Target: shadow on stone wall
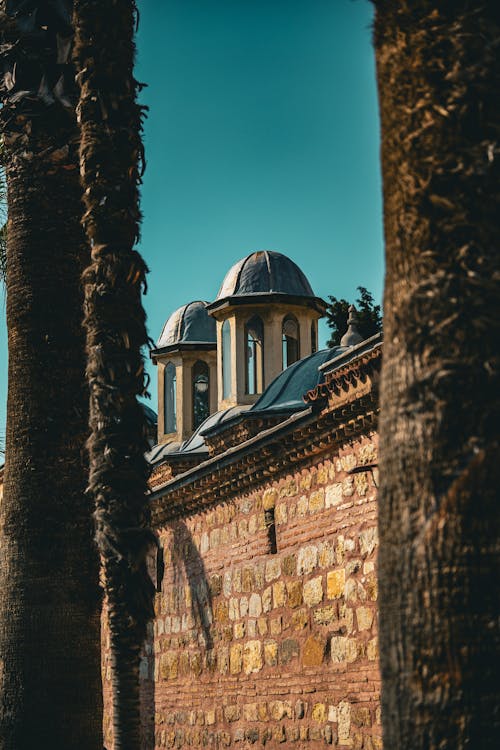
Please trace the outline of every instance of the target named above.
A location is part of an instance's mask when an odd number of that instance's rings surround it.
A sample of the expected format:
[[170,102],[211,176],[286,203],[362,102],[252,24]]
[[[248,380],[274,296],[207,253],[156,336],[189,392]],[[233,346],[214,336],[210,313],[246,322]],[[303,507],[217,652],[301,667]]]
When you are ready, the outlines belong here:
[[140,666],[140,694],[141,716],[141,750],[154,750],[155,746],[155,675],[154,638],[154,628],[153,623],[149,623],[148,629]]
[[211,626],[213,621],[212,602],[212,594],[206,573],[204,562],[192,538],[190,531],[183,521],[178,521],[172,528],[172,546],[171,555],[174,577],[174,588],[178,597],[184,589],[184,583],[188,586],[190,605],[190,612],[192,619],[191,627],[201,628],[202,641],[199,645],[204,646],[206,650],[211,651],[213,647],[213,639],[211,631]]

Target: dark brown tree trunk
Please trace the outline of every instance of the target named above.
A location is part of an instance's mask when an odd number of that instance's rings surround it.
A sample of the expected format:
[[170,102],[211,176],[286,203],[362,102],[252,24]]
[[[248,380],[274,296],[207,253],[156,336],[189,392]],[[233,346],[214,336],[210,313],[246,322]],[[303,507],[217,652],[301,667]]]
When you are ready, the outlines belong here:
[[92,247],[92,263],[84,275],[88,362],[87,373],[90,389],[90,486],[95,496],[97,536],[104,564],[113,675],[113,725],[115,750],[138,750],[140,743],[139,663],[148,621],[153,617],[152,601],[155,589],[147,574],[146,555],[154,539],[149,527],[149,509],[146,496],[148,469],[144,456],[147,446],[144,413],[136,398],[145,392],[144,364],[141,350],[148,342],[141,298],[147,268],[134,247],[138,238],[140,217],[138,188],[142,163],[141,125],[143,112],[135,100],[138,86],[133,76],[136,3],[126,0],[76,0],[75,5],[75,53],[80,89],[79,119],[81,136],[81,167],[85,206],[84,225]]
[[[7,167],[9,218],[7,256],[7,315],[9,354],[9,376],[4,497],[0,509],[0,742],[1,750],[30,750],[34,748],[102,750],[102,710],[100,662],[100,600],[98,584],[98,556],[92,533],[91,502],[86,493],[86,467],[82,456],[87,430],[88,396],[84,376],[85,363],[80,275],[90,253],[80,225],[81,201],[78,167],[78,136],[74,110],[58,101],[44,102],[39,97],[41,76],[57,54],[50,19],[39,19],[47,31],[36,26],[28,41],[7,16],[0,17],[5,71],[17,70],[16,85],[3,87],[1,121]],[[47,93],[51,90],[50,80],[46,79]]]
[[387,273],[386,277],[380,437],[380,646],[383,686],[384,745],[389,750],[456,750],[500,747],[500,502],[498,342],[500,338],[498,269],[500,189],[500,4],[495,0],[472,2],[465,0],[394,2],[376,0],[375,40],[382,130],[382,153]]

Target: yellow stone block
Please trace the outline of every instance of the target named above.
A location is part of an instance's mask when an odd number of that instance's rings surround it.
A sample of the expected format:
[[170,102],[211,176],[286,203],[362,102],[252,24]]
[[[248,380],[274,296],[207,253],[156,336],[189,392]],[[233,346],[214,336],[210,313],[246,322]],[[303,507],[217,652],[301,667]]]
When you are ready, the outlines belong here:
[[340,598],[344,594],[345,580],[345,569],[338,569],[340,570],[330,571],[327,575],[327,598],[332,599]]
[[327,713],[327,706],[323,703],[317,703],[313,705],[312,714],[312,719],[318,722],[322,722],[326,721]]
[[242,667],[243,649],[242,644],[232,644],[230,651],[230,671],[233,675],[237,674],[241,671]]

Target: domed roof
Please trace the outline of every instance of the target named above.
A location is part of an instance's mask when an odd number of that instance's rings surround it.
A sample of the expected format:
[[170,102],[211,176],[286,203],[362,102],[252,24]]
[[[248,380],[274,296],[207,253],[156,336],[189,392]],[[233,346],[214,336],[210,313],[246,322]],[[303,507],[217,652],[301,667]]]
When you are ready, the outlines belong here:
[[157,343],[157,349],[187,344],[211,344],[216,345],[216,324],[214,319],[208,315],[206,302],[200,301],[193,301],[179,308],[171,314],[164,326]]
[[311,390],[324,381],[324,373],[319,369],[326,362],[345,350],[342,346],[318,351],[292,364],[276,377],[250,409],[250,414],[260,411],[291,412],[306,408],[303,398],[307,391]]
[[217,301],[228,297],[275,293],[296,296],[314,297],[313,291],[307,279],[299,267],[288,257],[278,252],[265,250],[253,253],[238,261],[227,273],[217,296]]

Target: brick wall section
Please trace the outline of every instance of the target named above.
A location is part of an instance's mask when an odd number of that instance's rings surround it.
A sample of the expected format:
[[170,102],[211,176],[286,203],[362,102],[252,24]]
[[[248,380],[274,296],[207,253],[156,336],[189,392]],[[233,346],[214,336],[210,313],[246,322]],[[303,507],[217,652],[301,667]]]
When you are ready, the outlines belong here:
[[[344,446],[338,453],[314,467],[280,479],[233,501],[158,530],[166,561],[162,593],[157,595],[154,633],[142,663],[145,748],[295,747],[299,748],[350,747],[355,750],[381,748],[380,691],[377,638],[377,531],[376,486],[371,471],[349,475],[347,471],[357,465],[376,463],[376,435],[370,435]],[[275,506],[277,553],[271,555],[263,508]],[[109,674],[105,657],[104,672],[105,698],[109,702]],[[105,735],[110,743],[108,722]]]

